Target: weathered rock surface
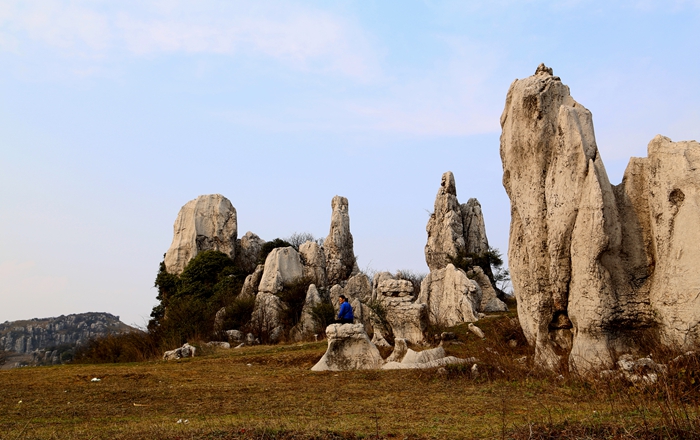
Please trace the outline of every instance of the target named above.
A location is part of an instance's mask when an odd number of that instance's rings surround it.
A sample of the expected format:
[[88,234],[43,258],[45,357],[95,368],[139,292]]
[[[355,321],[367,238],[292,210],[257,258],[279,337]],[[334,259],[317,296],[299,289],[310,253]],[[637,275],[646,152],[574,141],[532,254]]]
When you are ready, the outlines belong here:
[[428,240],[425,249],[426,262],[431,271],[445,268],[454,259],[459,256],[465,256],[470,253],[478,254],[486,252],[489,248],[481,206],[477,199],[471,197],[466,204],[460,205],[458,200],[455,181],[453,173],[448,171],[442,175],[441,185],[435,200],[434,208],[427,225]]
[[237,221],[236,210],[228,199],[218,194],[200,196],[184,205],[180,210],[174,225],[173,241],[165,256],[165,263],[168,273],[180,274],[188,262],[200,252],[206,250],[218,250],[235,259],[237,240]]
[[490,280],[486,275],[481,267],[475,265],[469,272],[468,277],[469,277],[478,284],[482,294],[479,311],[487,313],[508,311],[508,306],[498,298],[495,290],[492,285]]
[[482,293],[477,283],[469,279],[462,270],[456,268],[451,263],[444,268],[431,271],[423,280],[421,286],[421,291],[416,302],[426,304],[430,323],[445,326],[452,326],[466,322],[473,322],[478,320],[478,312],[481,302]]
[[259,292],[277,293],[283,290],[284,285],[298,280],[302,278],[304,273],[303,268],[298,252],[293,247],[287,247],[283,248],[274,248],[267,257],[265,262],[263,274],[258,288]]
[[323,244],[326,260],[326,273],[328,285],[333,285],[338,284],[348,279],[353,273],[355,266],[355,258],[353,246],[353,238],[350,232],[350,222],[347,197],[335,196],[332,200],[332,211],[330,231]]
[[700,232],[698,228],[700,179],[700,144],[693,142],[674,143],[659,135],[649,143],[648,158],[632,158],[620,185],[614,187],[610,184],[596,144],[591,113],[570,96],[568,88],[542,64],[532,77],[514,81],[510,88],[502,117],[501,154],[504,172],[503,183],[511,201],[511,225],[509,249],[509,264],[521,324],[528,341],[535,346],[535,360],[540,365],[555,368],[559,365],[558,350],[569,351],[569,366],[578,371],[612,367],[613,354],[634,350],[635,337],[642,328],[657,327],[665,343],[683,345],[698,343],[700,332],[700,294],[700,272],[695,269],[700,261]]
[[326,334],[328,341],[328,347],[326,352],[316,365],[312,367],[312,371],[339,371],[365,369],[378,369],[385,363],[378,350],[370,341],[366,332],[361,324],[332,324],[326,328]]
[[[386,321],[389,326],[394,337],[404,339],[410,343],[419,344],[424,342],[424,335],[428,322],[428,306],[422,302],[413,302],[413,284],[408,280],[385,279],[378,284],[376,295],[386,314]],[[382,331],[381,325],[375,325],[375,331]]]
[[235,259],[237,266],[247,272],[251,272],[255,270],[257,265],[257,259],[262,247],[266,242],[257,235],[249,231],[237,242],[237,249]]
[[438,347],[418,352],[408,349],[400,362],[387,360],[382,369],[390,370],[393,369],[421,369],[441,367],[452,364],[470,364],[475,362],[476,358],[471,358],[463,359],[452,356],[447,356],[443,347]]
[[299,246],[299,252],[303,267],[303,276],[308,279],[319,288],[325,288],[327,284],[326,275],[326,258],[323,250],[316,242],[308,241]]
[[[0,349],[21,354],[43,351],[51,347],[83,345],[91,339],[113,334],[135,331],[137,330],[121,322],[118,317],[108,313],[92,312],[48,318],[37,318],[29,320],[15,321],[0,323]],[[56,363],[61,363],[58,358]]]
[[460,205],[463,225],[463,234],[467,253],[481,254],[489,251],[489,245],[486,233],[485,224],[480,203],[476,198],[470,198],[466,204]]
[[278,296],[268,292],[261,291],[257,294],[251,319],[251,324],[255,332],[263,341],[276,342],[280,341],[284,335],[284,331],[283,314],[287,307]]
[[174,360],[182,358],[191,357],[195,357],[196,348],[187,343],[186,342],[183,346],[174,350],[167,351],[164,353],[163,360]]
[[261,282],[264,272],[265,266],[261,264],[256,267],[253,273],[247,276],[242,287],[240,295],[244,297],[249,297],[251,298],[255,296],[257,292]]
[[426,262],[431,271],[442,269],[450,263],[450,258],[454,258],[467,250],[464,238],[462,212],[457,197],[455,180],[452,172],[447,172],[442,175],[441,185],[434,204],[434,210],[430,217],[426,228],[428,235],[428,239],[425,249]]
[[297,341],[301,341],[309,339],[315,339],[314,335],[321,333],[322,328],[320,328],[313,315],[313,308],[323,303],[330,303],[330,299],[325,295],[323,295],[313,283],[308,288],[299,323],[290,332],[292,340]]

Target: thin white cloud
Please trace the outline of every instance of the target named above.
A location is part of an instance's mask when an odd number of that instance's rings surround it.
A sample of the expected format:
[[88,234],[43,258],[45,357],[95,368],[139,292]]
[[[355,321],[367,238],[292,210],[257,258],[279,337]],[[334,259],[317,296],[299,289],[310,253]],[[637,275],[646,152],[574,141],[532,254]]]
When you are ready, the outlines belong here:
[[290,4],[278,5],[274,8],[249,7],[242,3],[220,3],[216,2],[192,3],[173,2],[169,7],[157,2],[123,3],[128,7],[118,10],[106,10],[106,6],[98,2],[53,0],[36,3],[9,0],[0,7],[0,50],[25,51],[29,42],[42,44],[65,55],[93,58],[107,58],[123,52],[135,56],[181,53],[261,56],[274,59],[296,69],[336,73],[364,80],[376,76],[376,67],[371,46],[360,28],[346,19],[331,13]]

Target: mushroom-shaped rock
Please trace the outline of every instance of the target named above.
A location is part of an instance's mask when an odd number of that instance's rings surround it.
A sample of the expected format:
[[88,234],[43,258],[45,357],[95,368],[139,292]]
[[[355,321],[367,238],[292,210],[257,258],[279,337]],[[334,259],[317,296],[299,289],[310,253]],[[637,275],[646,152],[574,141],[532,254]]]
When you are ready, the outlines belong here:
[[189,261],[202,251],[207,250],[215,250],[225,253],[231,258],[235,258],[237,238],[237,219],[236,210],[228,199],[219,194],[200,196],[184,205],[179,212],[173,228],[174,232],[172,243],[165,256],[166,270],[170,273],[178,274],[182,272]]
[[419,344],[424,341],[424,335],[428,322],[428,309],[427,305],[419,302],[413,302],[413,284],[407,280],[385,279],[379,283],[377,290],[377,299],[384,309],[387,323],[390,327],[394,337],[404,339],[410,343]]
[[312,367],[312,371],[338,371],[368,369],[379,369],[384,362],[377,348],[369,339],[362,324],[332,324],[326,328],[326,334],[328,341],[328,348],[322,358]]

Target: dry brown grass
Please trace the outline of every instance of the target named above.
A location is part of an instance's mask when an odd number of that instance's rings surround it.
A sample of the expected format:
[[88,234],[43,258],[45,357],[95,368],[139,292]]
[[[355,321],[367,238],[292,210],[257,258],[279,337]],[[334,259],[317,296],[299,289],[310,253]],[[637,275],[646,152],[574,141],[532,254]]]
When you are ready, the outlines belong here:
[[[325,351],[325,342],[214,351],[206,356],[169,362],[158,361],[124,364],[70,365],[0,371],[0,439],[80,439],[99,438],[132,439],[284,439],[308,438],[327,439],[384,438],[697,438],[698,421],[697,388],[687,389],[684,404],[662,389],[671,382],[650,390],[623,383],[600,383],[538,371],[531,366],[530,348],[520,342],[512,348],[507,341],[518,338],[511,315],[485,319],[478,323],[488,336],[482,341],[462,327],[455,328],[459,343],[445,343],[448,354],[479,357],[479,375],[473,378],[469,368],[417,371],[365,371],[315,373],[308,370]],[[683,369],[696,368],[697,364],[683,365]],[[525,362],[515,360],[528,355]]]

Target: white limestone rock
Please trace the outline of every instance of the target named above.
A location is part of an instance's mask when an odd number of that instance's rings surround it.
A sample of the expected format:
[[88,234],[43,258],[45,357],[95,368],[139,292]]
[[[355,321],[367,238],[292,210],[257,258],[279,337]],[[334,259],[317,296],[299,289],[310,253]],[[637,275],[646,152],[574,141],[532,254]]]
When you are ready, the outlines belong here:
[[521,324],[528,341],[535,346],[535,362],[541,366],[556,368],[559,364],[558,350],[569,351],[568,360],[571,369],[581,372],[613,367],[614,354],[634,350],[639,330],[651,327],[658,328],[664,342],[671,345],[693,345],[700,340],[700,298],[697,294],[700,272],[695,269],[700,261],[700,233],[698,229],[700,182],[700,145],[696,142],[675,142],[657,135],[648,146],[648,158],[631,158],[622,183],[614,188],[609,182],[595,140],[591,113],[571,98],[567,87],[542,64],[532,77],[514,81],[510,88],[502,117],[501,154],[504,172],[503,183],[511,201],[511,226],[509,250],[509,264]]
[[300,280],[303,276],[303,267],[298,253],[293,247],[287,247],[283,248],[274,248],[267,257],[265,262],[263,274],[258,288],[259,292],[276,293],[282,291],[285,284]]
[[335,285],[347,280],[352,275],[356,265],[355,257],[353,247],[353,238],[350,232],[349,206],[347,198],[339,196],[335,196],[332,200],[332,211],[330,231],[323,244],[326,260],[326,272],[327,280],[329,285]]
[[479,308],[480,312],[490,313],[497,312],[504,312],[508,311],[508,306],[496,296],[496,292],[488,278],[481,267],[475,266],[468,272],[468,277],[478,284],[482,292],[482,296]]
[[[413,292],[413,286],[411,282],[406,280],[384,279],[377,287],[377,299],[384,309],[386,314],[386,320],[391,329],[394,338],[400,338],[415,344],[420,344],[424,342],[424,335],[428,321],[428,307],[424,304],[417,302],[413,302],[412,294]],[[375,325],[375,332],[378,328],[381,333],[381,325]]]
[[190,260],[200,252],[206,250],[218,250],[235,259],[237,236],[237,219],[236,210],[228,199],[219,194],[200,196],[184,205],[179,212],[173,228],[174,230],[172,243],[165,256],[166,269],[169,273],[180,274]]
[[312,241],[308,241],[299,246],[299,252],[303,267],[303,276],[309,279],[319,288],[325,288],[327,284],[326,275],[326,261],[323,249],[318,243]]
[[305,340],[313,340],[315,334],[321,333],[322,328],[320,328],[313,315],[313,308],[323,303],[330,303],[330,299],[325,295],[322,294],[314,284],[311,284],[307,290],[305,301],[303,306],[299,323],[290,331],[292,340],[297,342]]
[[390,356],[386,360],[387,363],[394,362],[401,362],[408,351],[408,347],[405,339],[401,338],[395,338],[394,348]]
[[424,279],[421,284],[421,291],[416,301],[427,306],[429,322],[432,324],[450,327],[465,322],[473,322],[478,320],[478,312],[481,301],[482,293],[477,283],[469,279],[463,270],[455,268],[453,264],[448,264],[445,268],[431,271]]
[[464,238],[462,213],[457,197],[455,181],[453,173],[448,171],[442,175],[441,185],[435,200],[433,213],[431,215],[426,228],[428,235],[428,239],[425,249],[426,262],[431,271],[445,268],[450,262],[450,258],[457,257],[460,253],[464,253],[466,249]]
[[463,234],[467,253],[481,254],[489,251],[489,245],[486,233],[485,224],[480,203],[476,198],[470,198],[466,204],[460,205],[463,225]]
[[245,297],[254,298],[258,290],[263,276],[265,265],[258,265],[255,269],[253,273],[247,276],[244,282],[244,284],[241,290],[240,296]]
[[255,270],[257,265],[257,260],[262,247],[266,242],[257,235],[249,231],[237,242],[237,250],[235,259],[237,266],[247,272],[251,272]]
[[163,360],[174,360],[182,358],[191,357],[195,357],[196,348],[187,343],[186,342],[183,346],[174,350],[167,351],[164,353]]
[[361,324],[332,324],[326,328],[326,334],[328,341],[328,348],[322,358],[310,369],[314,371],[339,371],[373,369],[380,369],[384,362],[377,348],[369,339]]
[[284,327],[282,319],[282,315],[287,308],[278,296],[268,292],[261,291],[257,294],[251,319],[251,324],[257,336],[264,341],[267,340],[274,343],[280,341],[284,335]]

